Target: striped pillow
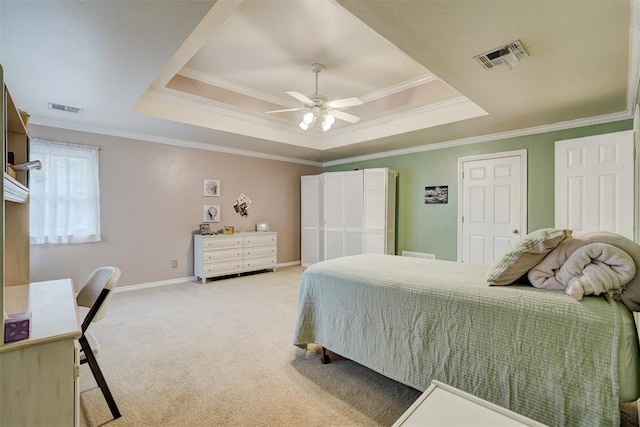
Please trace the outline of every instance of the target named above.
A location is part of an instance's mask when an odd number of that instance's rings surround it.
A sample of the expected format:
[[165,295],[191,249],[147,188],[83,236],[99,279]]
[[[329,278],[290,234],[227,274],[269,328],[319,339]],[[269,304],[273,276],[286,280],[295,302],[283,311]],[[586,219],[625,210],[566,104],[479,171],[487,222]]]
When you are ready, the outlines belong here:
[[504,255],[494,263],[492,267],[488,271],[486,279],[489,285],[507,285],[512,283],[524,275],[533,267],[539,263],[548,253],[559,245],[562,241],[571,236],[572,231],[567,229],[562,229],[544,228],[530,233],[507,249]]

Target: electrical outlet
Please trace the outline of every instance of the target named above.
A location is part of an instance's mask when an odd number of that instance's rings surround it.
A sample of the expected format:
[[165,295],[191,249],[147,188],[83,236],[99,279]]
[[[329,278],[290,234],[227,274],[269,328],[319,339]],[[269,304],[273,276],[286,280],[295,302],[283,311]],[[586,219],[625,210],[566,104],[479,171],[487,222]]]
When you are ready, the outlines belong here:
[[178,261],[176,260],[172,260],[171,264],[172,268],[177,268],[178,265]]

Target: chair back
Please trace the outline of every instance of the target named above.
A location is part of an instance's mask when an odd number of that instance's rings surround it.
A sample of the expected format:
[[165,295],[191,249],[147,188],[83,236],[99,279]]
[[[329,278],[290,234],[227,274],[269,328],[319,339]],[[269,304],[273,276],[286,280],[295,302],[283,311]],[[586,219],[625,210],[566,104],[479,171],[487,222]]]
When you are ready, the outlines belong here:
[[93,271],[80,291],[76,298],[77,305],[89,308],[93,306],[103,289],[110,289],[105,300],[104,300],[94,317],[93,322],[99,321],[106,315],[108,304],[121,274],[121,270],[117,267],[109,266],[104,267],[100,267]]

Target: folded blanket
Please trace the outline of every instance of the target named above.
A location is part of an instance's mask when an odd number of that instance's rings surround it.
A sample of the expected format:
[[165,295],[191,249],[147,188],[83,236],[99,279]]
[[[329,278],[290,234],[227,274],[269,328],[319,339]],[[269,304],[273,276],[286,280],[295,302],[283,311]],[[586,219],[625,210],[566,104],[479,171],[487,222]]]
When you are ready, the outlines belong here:
[[592,243],[580,247],[575,251],[571,255],[558,271],[555,276],[558,281],[566,286],[566,293],[572,296],[577,300],[581,300],[584,295],[599,295],[606,292],[613,293],[618,291],[635,277],[636,271],[635,263],[629,254],[614,246],[601,243]]
[[588,243],[578,238],[570,237],[562,242],[553,250],[538,264],[529,270],[527,276],[532,285],[539,288],[561,290],[565,290],[567,286],[556,279],[556,274],[574,251]]
[[[640,246],[626,237],[610,232],[591,232],[574,236],[564,241],[544,258],[542,262],[532,268],[528,273],[528,279],[535,286],[541,288],[565,290],[567,285],[560,282],[556,276],[562,266],[575,251],[581,247],[593,243],[602,243],[610,245],[622,250],[632,258],[636,270],[640,270]],[[640,275],[636,275],[630,282],[623,286],[614,297],[622,302],[632,311],[640,311]]]

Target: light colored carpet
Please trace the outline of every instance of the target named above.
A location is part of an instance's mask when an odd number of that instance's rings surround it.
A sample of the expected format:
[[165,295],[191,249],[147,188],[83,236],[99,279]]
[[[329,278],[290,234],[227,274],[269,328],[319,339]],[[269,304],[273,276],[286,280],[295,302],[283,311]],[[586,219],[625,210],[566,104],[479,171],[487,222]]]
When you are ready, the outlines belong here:
[[[364,426],[391,425],[419,395],[418,391],[381,376],[353,362],[333,355],[331,365],[322,365],[319,361],[320,348],[304,351],[291,345],[296,317],[298,286],[303,267],[290,267],[269,272],[210,282],[203,286],[196,282],[116,294],[112,298],[107,316],[90,327],[101,343],[98,360],[123,416],[114,421],[87,365],[81,365],[81,426]],[[622,408],[622,426],[637,426],[637,414],[633,403]]]
[[269,272],[210,282],[203,286],[194,282],[130,292],[114,294],[106,318],[90,327],[101,344],[98,360],[123,416],[114,421],[87,365],[81,365],[81,426],[88,426],[197,426],[207,425],[262,426],[391,425],[419,395],[419,391],[390,380],[348,360],[333,357],[331,365],[321,365],[318,355],[298,349],[291,344],[296,317],[298,286],[303,267],[290,267]]

